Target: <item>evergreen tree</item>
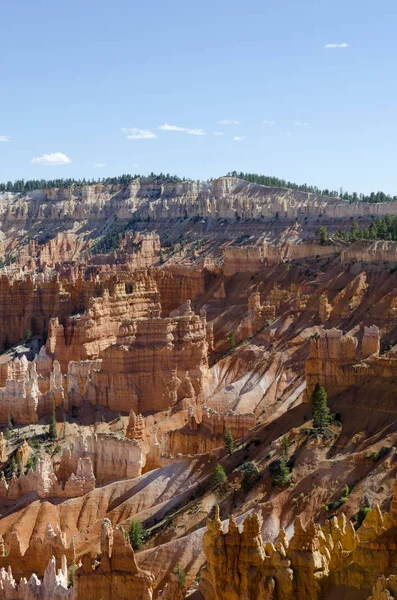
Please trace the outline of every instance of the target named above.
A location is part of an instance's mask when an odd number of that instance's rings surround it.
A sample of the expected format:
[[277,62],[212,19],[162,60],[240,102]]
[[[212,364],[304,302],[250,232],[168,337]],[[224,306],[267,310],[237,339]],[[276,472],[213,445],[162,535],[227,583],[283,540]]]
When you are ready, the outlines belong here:
[[53,405],[53,408],[49,426],[49,436],[51,440],[56,440],[57,438],[57,429],[55,412],[55,408]]
[[286,457],[282,456],[277,463],[274,469],[273,474],[273,485],[284,486],[290,481],[291,473],[289,466],[288,468]]
[[129,532],[129,538],[130,544],[134,551],[138,551],[142,546],[145,534],[143,526],[139,520],[133,520],[130,525]]
[[223,468],[220,464],[217,464],[213,470],[211,477],[211,486],[213,490],[223,484],[227,481],[227,476]]
[[321,245],[325,245],[328,239],[328,235],[327,230],[325,226],[321,226],[317,229],[316,234],[317,236]]
[[313,426],[321,432],[329,425],[331,418],[330,411],[327,404],[327,394],[324,388],[317,383],[314,390],[312,394],[312,406],[313,422]]
[[232,351],[234,351],[236,347],[235,333],[233,332],[231,332],[228,337],[228,340],[230,344],[231,350]]
[[233,447],[234,439],[231,432],[230,428],[226,430],[224,436],[224,442],[225,446],[228,451],[229,455],[231,455],[233,451]]
[[13,428],[13,423],[9,412],[7,416],[7,421],[6,425],[9,430],[12,430]]
[[242,465],[241,469],[244,474],[241,482],[241,486],[244,493],[247,493],[251,489],[259,475],[259,472],[255,465],[251,462],[247,462]]

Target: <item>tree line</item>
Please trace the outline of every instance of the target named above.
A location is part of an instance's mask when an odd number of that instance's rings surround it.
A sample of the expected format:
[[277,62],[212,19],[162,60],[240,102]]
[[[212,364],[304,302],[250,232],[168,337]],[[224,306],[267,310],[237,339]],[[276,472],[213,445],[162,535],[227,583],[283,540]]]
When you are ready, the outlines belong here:
[[66,188],[76,186],[80,186],[97,184],[118,185],[127,185],[139,177],[144,182],[155,183],[159,184],[166,183],[173,183],[186,181],[186,178],[181,178],[175,175],[161,173],[157,174],[153,172],[146,176],[125,174],[115,177],[107,177],[87,179],[61,178],[49,180],[43,179],[38,179],[26,180],[22,179],[5,183],[0,183],[0,192],[27,193],[36,190],[40,190],[48,188]]
[[261,175],[252,173],[247,173],[232,171],[226,175],[230,177],[235,177],[249,182],[271,187],[280,187],[287,188],[310,193],[338,198],[345,200],[351,203],[360,202],[377,203],[397,200],[397,196],[386,195],[383,191],[373,192],[367,195],[355,192],[350,193],[340,188],[339,190],[321,189],[315,186],[312,186],[305,183],[300,185],[277,177]]
[[336,236],[343,240],[352,242],[360,240],[386,240],[397,241],[397,216],[392,216],[387,214],[383,217],[378,217],[368,226],[360,228],[357,221],[353,221],[350,232],[339,230],[336,232]]

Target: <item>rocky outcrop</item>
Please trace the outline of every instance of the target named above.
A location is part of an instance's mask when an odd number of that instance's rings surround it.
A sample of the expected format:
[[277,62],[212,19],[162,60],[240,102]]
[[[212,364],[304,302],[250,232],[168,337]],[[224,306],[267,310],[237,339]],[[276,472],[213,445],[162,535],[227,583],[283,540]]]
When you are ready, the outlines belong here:
[[62,375],[58,361],[54,361],[49,381],[41,387],[49,390],[44,393],[40,391],[39,377],[35,361],[30,362],[23,356],[7,363],[7,378],[4,387],[0,387],[0,422],[5,423],[10,415],[15,423],[22,424],[36,423],[41,415],[51,412],[52,408],[63,403],[64,395]]
[[126,437],[130,439],[134,439],[139,440],[143,439],[144,432],[145,428],[145,424],[143,416],[140,414],[136,415],[132,409],[130,412],[128,425],[126,431]]
[[66,483],[65,488],[73,473],[78,477],[82,472],[79,468],[80,463],[82,469],[86,462],[89,461],[96,479],[99,484],[123,478],[129,479],[139,476],[145,463],[145,456],[140,443],[136,440],[116,437],[109,434],[94,434],[85,437],[81,436],[77,437],[72,447],[64,449],[62,455],[57,475],[60,480]]
[[267,321],[273,321],[276,313],[276,307],[268,302],[261,304],[260,292],[253,292],[248,298],[248,315],[242,321],[238,330],[239,336],[243,339],[245,339],[252,336],[265,326]]
[[306,364],[306,377],[308,398],[310,396],[317,382],[324,386],[330,398],[353,386],[368,384],[371,380],[376,386],[383,385],[386,389],[393,379],[391,366],[397,365],[397,361],[394,355],[388,356],[379,356],[380,340],[379,329],[375,326],[365,327],[360,350],[357,338],[347,335],[336,329],[321,330],[319,336],[310,340],[310,354]]
[[110,521],[106,519],[102,523],[101,536],[101,552],[100,563],[93,561],[89,554],[82,556],[82,567],[75,573],[76,598],[87,600],[112,600],[115,596],[116,591],[118,600],[128,600],[135,598],[142,600],[152,600],[154,577],[148,572],[138,568],[133,551],[123,529],[113,529]]
[[138,233],[134,235],[128,234],[120,238],[119,245],[117,249],[107,254],[96,254],[88,260],[88,264],[101,264],[105,265],[124,264],[130,269],[144,269],[150,267],[159,260],[161,246],[159,235],[155,233],[143,234]]
[[65,481],[60,482],[55,474],[52,461],[48,455],[44,455],[44,457],[38,460],[35,469],[30,469],[26,475],[22,474],[17,477],[14,473],[8,486],[3,473],[0,482],[0,497],[14,500],[32,492],[36,492],[39,498],[70,498],[82,496],[95,488],[95,477],[90,456],[79,457],[76,463],[69,470],[69,476]]
[[223,270],[225,276],[231,276],[241,272],[257,273],[264,265],[264,257],[263,248],[259,246],[245,246],[241,247],[235,246],[228,246],[225,250]]
[[180,401],[198,402],[202,393],[203,383],[208,371],[207,354],[208,350],[206,318],[189,311],[184,316],[169,318],[138,319],[121,325],[116,343],[102,352],[102,362],[100,370],[93,373],[88,397],[91,404],[100,404],[118,412],[142,412],[166,410]]
[[47,353],[60,362],[65,373],[69,361],[95,360],[99,358],[106,348],[116,343],[120,328],[125,324],[135,319],[160,317],[161,307],[159,301],[159,295],[155,281],[144,272],[134,277],[133,283],[121,282],[114,285],[113,293],[109,294],[106,289],[101,297],[94,297],[90,299],[88,309],[84,314],[69,318],[66,324],[62,325],[57,318],[51,320],[49,325],[47,345]]
[[[234,518],[230,518],[228,532],[224,534],[218,512],[213,521],[207,520],[207,531],[204,535],[203,544],[208,566],[203,571],[203,578],[200,586],[200,590],[206,600],[242,600],[246,598],[257,600],[264,598],[277,598],[277,600],[292,598],[293,584],[293,573],[290,567],[290,562],[286,558],[286,549],[280,540],[277,548],[271,544],[264,545],[260,530],[260,521],[257,515],[251,515],[245,518],[243,529],[241,533]],[[277,588],[277,595],[273,594]]]
[[373,588],[372,593],[368,600],[395,600],[397,597],[397,575],[391,575],[388,577],[383,576],[379,578]]
[[254,513],[245,518],[241,532],[234,518],[230,518],[228,531],[224,534],[218,511],[213,521],[208,520],[203,542],[207,563],[199,589],[206,600],[242,600],[247,598],[257,600],[323,600],[332,597],[368,598],[372,592],[371,600],[382,600],[392,598],[387,592],[396,593],[394,566],[397,555],[394,540],[396,522],[392,515],[382,513],[377,505],[368,514],[357,532],[343,514],[326,521],[323,527],[311,520],[304,526],[299,516],[294,523],[294,533],[289,542],[283,530],[275,544],[262,540],[260,518]]
[[0,585],[1,599],[6,600],[71,600],[75,599],[74,588],[68,588],[68,573],[66,557],[62,555],[61,562],[61,567],[57,572],[55,556],[51,558],[46,569],[45,569],[42,581],[33,573],[28,581],[24,576],[18,583],[14,579],[11,567],[6,571],[3,567],[0,571]]
[[347,248],[343,250],[340,257],[342,262],[356,261],[365,262],[397,262],[397,243],[392,241],[379,240],[377,241],[362,241],[356,242]]
[[28,547],[24,550],[18,533],[13,529],[5,536],[3,553],[0,557],[0,568],[4,568],[5,570],[12,569],[13,576],[17,579],[24,577],[29,573],[34,573],[39,577],[43,577],[48,564],[54,557],[57,561],[66,560],[62,558],[65,555],[67,564],[71,564],[75,562],[75,552],[73,543],[67,543],[66,537],[56,525],[54,529],[49,523],[45,530],[43,538],[32,536],[29,543]]

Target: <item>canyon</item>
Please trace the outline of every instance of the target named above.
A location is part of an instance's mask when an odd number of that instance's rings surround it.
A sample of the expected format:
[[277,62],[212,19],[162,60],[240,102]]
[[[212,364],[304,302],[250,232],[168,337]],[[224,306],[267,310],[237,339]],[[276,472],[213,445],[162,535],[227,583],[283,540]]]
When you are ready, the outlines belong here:
[[[397,243],[389,240],[348,242],[334,235],[337,230],[349,232],[354,218],[364,227],[378,215],[397,214],[396,202],[364,204],[282,188],[269,188],[225,176],[210,182],[150,183],[136,179],[129,186],[99,184],[45,189],[26,194],[0,193],[1,266],[0,281],[0,591],[5,600],[59,599],[274,600],[383,600],[396,598],[397,458]],[[324,390],[331,415],[325,428],[316,427],[313,400],[318,385]],[[327,240],[321,240],[316,232],[320,224],[327,227]]]

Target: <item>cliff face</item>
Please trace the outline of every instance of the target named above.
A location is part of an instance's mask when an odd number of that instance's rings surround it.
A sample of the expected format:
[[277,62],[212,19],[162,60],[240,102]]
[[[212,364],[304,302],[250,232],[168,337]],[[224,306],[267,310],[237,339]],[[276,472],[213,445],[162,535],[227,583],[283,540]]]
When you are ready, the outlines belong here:
[[394,514],[382,514],[379,507],[375,507],[367,516],[357,533],[344,515],[329,520],[322,526],[311,521],[305,527],[299,518],[294,521],[294,533],[290,541],[283,530],[275,544],[263,541],[258,514],[246,516],[241,531],[233,517],[229,522],[228,530],[225,534],[218,513],[213,521],[208,521],[203,541],[207,564],[200,587],[201,592],[206,600],[246,599],[287,600],[294,598],[301,600],[322,600],[341,597],[368,598],[374,585],[371,598],[392,598],[386,591],[395,592],[395,577],[384,578],[392,571],[396,549],[392,541],[396,525]]
[[385,214],[396,214],[396,204],[392,202],[382,204],[350,203],[334,198],[289,189],[266,187],[231,178],[222,177],[209,183],[203,182],[183,182],[172,184],[161,184],[142,182],[138,179],[127,186],[96,185],[70,188],[44,190],[21,196],[9,197],[8,203],[0,203],[3,226],[11,227],[33,218],[40,220],[48,219],[68,221],[97,220],[113,214],[125,219],[135,214],[144,219],[183,219],[187,217],[202,217],[238,219],[266,218],[281,219],[310,218],[317,219],[320,215],[324,218],[347,218],[358,216]]
[[193,402],[199,401],[208,367],[207,356],[207,329],[205,316],[198,316],[188,309],[186,315],[174,318],[133,320],[120,328],[117,343],[103,351],[101,369],[93,373],[89,394],[90,403],[108,406],[111,410],[128,412],[132,409],[136,412],[145,412],[153,410],[166,410],[182,400]]
[[379,356],[380,346],[380,336],[379,329],[375,326],[365,327],[360,349],[357,337],[345,335],[338,329],[322,330],[318,338],[310,339],[310,354],[306,364],[307,391],[309,398],[318,381],[327,391],[329,397],[333,397],[350,388],[363,386],[367,388],[389,390],[394,389],[394,370],[397,364],[397,360],[394,352]]
[[356,242],[341,252],[341,261],[349,261],[353,260],[365,262],[380,261],[384,261],[397,262],[397,242],[379,240],[374,242]]

